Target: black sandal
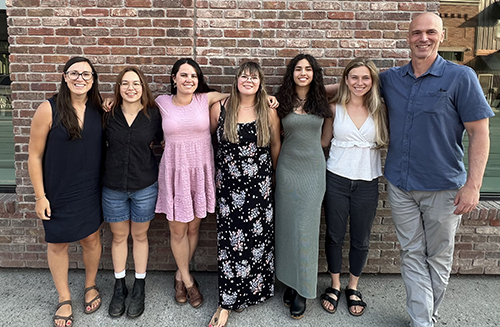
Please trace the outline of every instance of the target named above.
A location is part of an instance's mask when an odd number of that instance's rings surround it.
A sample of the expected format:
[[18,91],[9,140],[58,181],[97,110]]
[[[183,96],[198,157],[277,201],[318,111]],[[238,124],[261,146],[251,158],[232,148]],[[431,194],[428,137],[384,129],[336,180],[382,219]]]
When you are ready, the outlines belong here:
[[[328,287],[325,291],[320,297],[321,301],[322,299],[321,305],[325,311],[326,311],[331,314],[335,313],[337,309],[338,301],[340,297],[341,293],[340,290],[335,289],[331,287]],[[327,308],[323,301],[323,300],[328,302],[334,306],[334,309],[331,309]],[[333,294],[338,298],[336,299],[335,299],[327,294]]]
[[[347,289],[345,290],[347,303],[349,313],[354,316],[360,316],[365,313],[366,304],[362,299],[362,294],[357,290],[351,289]],[[359,306],[363,307],[362,311],[357,313],[351,311],[352,306]],[[350,298],[352,296],[356,296],[361,300],[354,300]]]
[[[56,324],[56,320],[64,320],[64,326],[73,326],[73,322],[74,318],[73,314],[72,314],[68,316],[62,316],[55,314],[54,313],[53,320],[53,324],[55,327],[59,327],[60,326]],[[70,305],[72,310],[72,301],[70,300],[65,300],[67,301],[60,302],[56,307],[56,313],[58,309],[65,305]],[[68,322],[70,322],[70,325],[68,325]]]
[[84,293],[84,295],[88,292],[92,290],[96,290],[98,293],[93,299],[88,302],[87,303],[84,299],[84,313],[89,314],[90,314],[98,310],[100,307],[102,303],[102,299],[99,303],[96,307],[92,309],[92,308],[88,311],[87,312],[87,307],[92,307],[92,304],[98,300],[100,300],[101,299],[101,295],[99,290],[96,285],[93,286],[85,288]]

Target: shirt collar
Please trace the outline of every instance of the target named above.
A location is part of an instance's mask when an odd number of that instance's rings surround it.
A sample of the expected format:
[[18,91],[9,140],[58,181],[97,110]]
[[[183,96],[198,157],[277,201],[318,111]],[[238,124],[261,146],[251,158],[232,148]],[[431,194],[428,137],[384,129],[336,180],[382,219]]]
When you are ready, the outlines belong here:
[[[432,65],[428,70],[428,71],[421,75],[420,77],[427,75],[432,75],[438,77],[442,76],[446,65],[446,61],[447,60],[443,59],[439,54],[436,59]],[[411,65],[411,60],[409,63],[401,67],[401,76],[409,75],[413,77],[414,77],[413,69]]]

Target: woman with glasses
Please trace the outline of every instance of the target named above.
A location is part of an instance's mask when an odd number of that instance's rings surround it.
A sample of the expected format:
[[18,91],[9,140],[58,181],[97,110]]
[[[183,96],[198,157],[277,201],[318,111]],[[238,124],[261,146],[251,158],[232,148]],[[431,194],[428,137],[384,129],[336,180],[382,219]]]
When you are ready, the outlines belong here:
[[148,257],[148,239],[147,234],[150,222],[154,218],[158,189],[158,166],[151,145],[153,141],[162,139],[161,118],[148,84],[142,72],[134,67],[127,67],[118,75],[114,90],[115,103],[109,112],[105,113],[105,138],[107,142],[102,197],[104,220],[109,223],[113,238],[111,249],[114,269],[115,280],[114,293],[110,303],[108,312],[111,317],[120,317],[125,311],[125,302],[128,292],[125,281],[128,246],[128,237],[132,234],[133,244],[133,255],[135,271],[135,280],[129,305],[126,315],[132,318],[140,316],[144,310],[145,293],[144,289]]
[[69,60],[64,66],[59,93],[41,104],[36,111],[32,121],[29,148],[29,171],[35,194],[35,208],[37,216],[43,221],[47,251],[48,264],[59,296],[59,301],[53,319],[54,326],[73,326],[73,310],[68,281],[68,272],[69,264],[68,247],[70,242],[80,241],[83,251],[83,260],[86,276],[85,281],[84,312],[89,314],[95,312],[101,306],[101,296],[96,286],[95,281],[101,254],[101,244],[99,234],[99,228],[102,222],[101,207],[101,190],[100,186],[102,146],[103,141],[101,97],[98,91],[98,74],[89,60],[82,57],[76,57]]
[[276,266],[277,278],[287,286],[284,296],[284,304],[290,308],[290,316],[295,319],[302,319],[306,308],[306,298],[316,298],[318,263],[318,251],[321,211],[321,206],[325,191],[325,160],[321,144],[321,135],[324,118],[332,116],[324,87],[322,70],[315,58],[307,54],[298,54],[288,65],[277,96],[281,104],[277,110],[282,122],[284,138],[276,172]]
[[279,120],[275,110],[271,110],[268,105],[263,72],[259,65],[253,62],[246,62],[238,67],[230,96],[226,104],[216,103],[211,111],[211,130],[217,132],[218,148],[216,158],[218,275],[219,295],[219,306],[210,322],[210,327],[224,327],[232,310],[239,312],[249,306],[261,303],[274,295],[274,236],[272,175],[280,150],[280,133]]

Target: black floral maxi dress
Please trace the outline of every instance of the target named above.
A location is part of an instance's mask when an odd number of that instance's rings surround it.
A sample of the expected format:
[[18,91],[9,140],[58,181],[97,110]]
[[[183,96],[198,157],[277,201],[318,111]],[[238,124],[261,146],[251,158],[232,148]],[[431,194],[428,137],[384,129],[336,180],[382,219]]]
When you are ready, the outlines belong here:
[[219,304],[224,309],[241,309],[264,301],[274,295],[274,229],[271,181],[272,171],[272,164],[269,146],[263,147],[257,146],[256,122],[238,124],[239,144],[233,144],[224,139],[223,132],[225,111],[222,106],[217,131],[218,148],[216,158],[217,224]]

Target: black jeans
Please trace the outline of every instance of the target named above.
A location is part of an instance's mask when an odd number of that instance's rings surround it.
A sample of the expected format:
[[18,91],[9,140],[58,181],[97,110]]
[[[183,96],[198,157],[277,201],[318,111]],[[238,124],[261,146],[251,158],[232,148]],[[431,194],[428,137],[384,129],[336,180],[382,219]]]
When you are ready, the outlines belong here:
[[359,277],[366,262],[369,249],[369,244],[370,234],[377,207],[379,194],[378,191],[378,178],[371,181],[353,180],[348,179],[327,171],[326,178],[326,192],[324,200],[326,227],[325,249],[328,265],[328,270],[332,273],[340,273],[342,265],[342,248],[347,227],[348,218],[350,215],[350,237],[349,270],[353,275]]

